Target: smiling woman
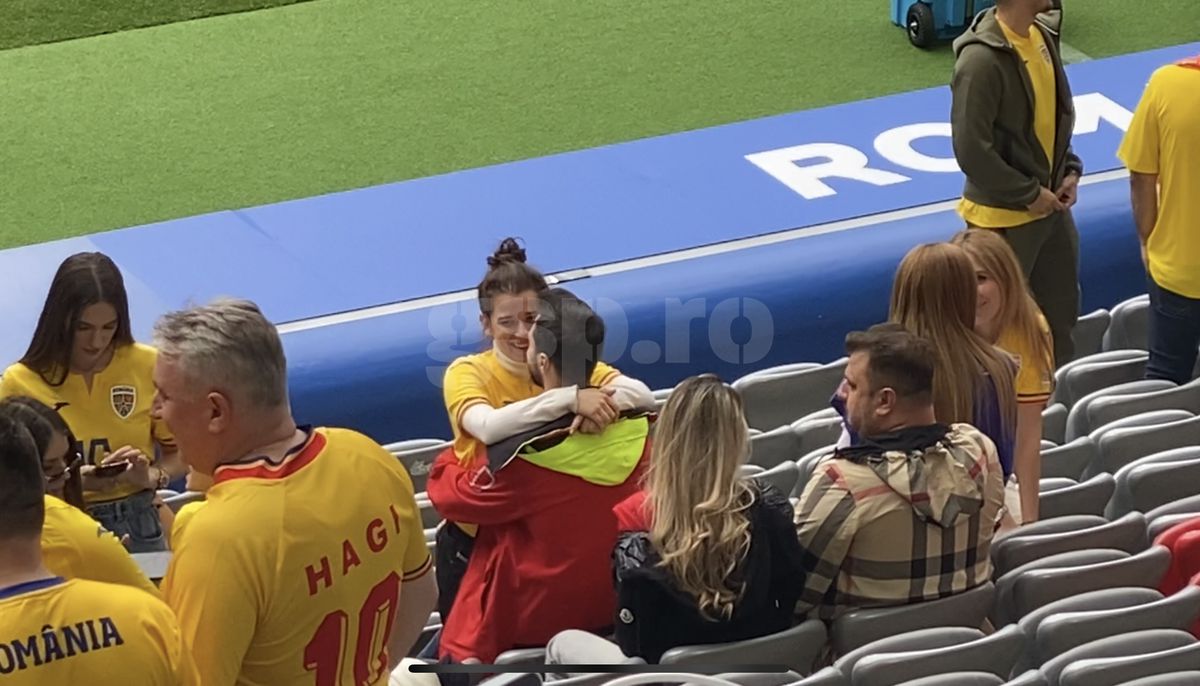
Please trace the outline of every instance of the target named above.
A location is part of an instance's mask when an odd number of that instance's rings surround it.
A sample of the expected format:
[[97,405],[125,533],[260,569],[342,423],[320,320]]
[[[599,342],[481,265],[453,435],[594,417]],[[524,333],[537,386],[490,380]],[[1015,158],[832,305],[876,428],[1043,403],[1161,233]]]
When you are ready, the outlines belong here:
[[0,383],[0,397],[29,396],[58,411],[75,433],[85,461],[82,471],[88,513],[120,537],[129,535],[129,547],[134,553],[165,549],[166,541],[154,504],[155,489],[163,487],[174,474],[182,473],[171,435],[153,413],[154,389],[151,379],[157,351],[133,340],[130,328],[128,304],[122,275],[110,258],[100,253],[80,253],[67,258],[57,270],[26,355],[5,371]]

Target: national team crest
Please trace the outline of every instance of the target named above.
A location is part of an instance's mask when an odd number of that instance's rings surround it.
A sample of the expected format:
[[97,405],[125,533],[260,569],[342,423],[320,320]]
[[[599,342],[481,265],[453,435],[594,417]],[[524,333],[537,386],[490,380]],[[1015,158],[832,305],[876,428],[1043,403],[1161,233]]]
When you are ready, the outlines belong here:
[[111,405],[117,416],[123,419],[127,419],[132,413],[136,404],[137,396],[137,392],[135,387],[127,385],[112,386],[110,393]]

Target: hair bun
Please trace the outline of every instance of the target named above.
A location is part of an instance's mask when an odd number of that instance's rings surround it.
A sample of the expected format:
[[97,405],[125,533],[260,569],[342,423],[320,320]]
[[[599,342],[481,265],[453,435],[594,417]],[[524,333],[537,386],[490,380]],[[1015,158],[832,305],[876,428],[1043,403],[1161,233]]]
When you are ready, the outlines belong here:
[[515,238],[509,237],[504,239],[494,253],[488,259],[488,267],[495,268],[506,263],[526,263],[526,251],[519,244]]

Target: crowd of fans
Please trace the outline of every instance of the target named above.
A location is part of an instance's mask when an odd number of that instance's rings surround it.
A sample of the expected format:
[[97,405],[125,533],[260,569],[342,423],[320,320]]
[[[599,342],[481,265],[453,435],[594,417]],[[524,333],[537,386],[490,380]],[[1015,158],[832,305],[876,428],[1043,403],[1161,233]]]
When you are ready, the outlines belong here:
[[[396,666],[408,655],[445,663],[491,662],[508,649],[546,646],[547,660],[563,664],[658,660],[673,647],[740,640],[779,632],[806,618],[833,619],[851,609],[921,602],[974,588],[991,578],[990,544],[997,531],[1037,520],[1041,413],[1053,389],[1054,370],[1072,355],[1070,333],[1078,310],[1078,240],[1070,213],[1083,167],[1069,148],[1073,114],[1048,0],[1000,0],[956,45],[953,144],[968,181],[959,210],[970,227],[947,242],[917,246],[898,264],[887,322],[846,336],[846,375],[830,401],[843,419],[843,437],[793,497],[740,474],[750,446],[738,392],[710,374],[684,379],[657,413],[651,389],[603,362],[603,319],[565,288],[550,288],[513,239],[500,244],[478,288],[480,323],[492,347],[456,360],[445,373],[445,403],[454,438],[428,474],[428,497],[443,518],[431,560],[409,475],[377,442],[350,430],[297,426],[288,406],[286,361],[278,334],[253,303],[228,299],[166,315],[157,325],[153,347],[133,340],[124,283],[115,263],[100,253],[71,255],[56,273],[28,350],[0,380],[0,671],[7,683],[250,684],[372,684],[420,678]],[[1200,125],[1200,59],[1162,68],[1151,81],[1121,152],[1132,173],[1133,202],[1152,294],[1150,377],[1189,380],[1200,343],[1200,244],[1190,230],[1200,212]],[[207,497],[173,516],[156,492],[182,478]],[[169,550],[174,557],[160,589],[146,578],[129,553]],[[428,642],[417,641],[436,605],[443,629]]]

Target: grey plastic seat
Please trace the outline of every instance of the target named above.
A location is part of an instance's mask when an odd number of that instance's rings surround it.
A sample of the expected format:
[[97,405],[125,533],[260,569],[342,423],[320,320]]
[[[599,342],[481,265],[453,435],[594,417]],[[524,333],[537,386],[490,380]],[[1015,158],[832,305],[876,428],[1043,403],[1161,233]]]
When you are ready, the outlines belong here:
[[191,503],[204,501],[206,493],[194,491],[187,491],[180,494],[164,498],[163,503],[173,512],[177,512],[184,506]]
[[652,391],[656,411],[661,412],[674,388],[668,388],[664,389],[659,389]]
[[1176,630],[1155,629],[1128,633],[1096,640],[1068,651],[1047,661],[1040,670],[1051,684],[1059,684],[1061,675],[1065,668],[1073,663],[1084,660],[1144,654],[1193,644],[1196,640],[1189,634]]
[[1106,395],[1093,401],[1087,409],[1089,426],[1098,427],[1124,417],[1161,409],[1181,409],[1196,414],[1200,414],[1200,380],[1194,380],[1182,386],[1176,386],[1170,382],[1161,382],[1166,384],[1161,390],[1132,394]]
[[814,419],[804,419],[793,423],[790,427],[797,437],[798,441],[797,457],[808,454],[812,451],[837,442],[843,430],[843,421],[835,412],[834,416]]
[[666,665],[677,665],[684,667],[689,664],[773,664],[784,665],[801,676],[813,672],[813,664],[824,648],[827,637],[826,625],[820,620],[808,620],[790,629],[766,636],[742,641],[709,645],[676,647],[663,654],[660,663]]
[[1111,314],[1105,309],[1099,309],[1088,314],[1079,317],[1072,331],[1072,339],[1075,345],[1075,359],[1077,359],[1098,353],[1103,350],[1103,340],[1111,322]]
[[1001,677],[1008,677],[1024,640],[1024,634],[1018,626],[1008,626],[993,634],[965,644],[929,650],[895,653],[873,654],[862,659],[853,668],[851,678],[852,686],[888,686],[946,672],[977,671],[989,673]]
[[837,657],[832,667],[849,678],[858,662],[870,655],[928,650],[960,645],[973,642],[983,637],[983,632],[976,628],[956,627],[938,627],[897,634],[871,643]]
[[1186,513],[1165,515],[1148,524],[1148,537],[1152,542],[1160,535],[1174,526],[1191,520],[1200,517],[1200,512],[1196,513]]
[[[1070,408],[1080,396],[1072,396],[1067,384],[1067,377],[1075,370],[1085,366],[1108,364],[1133,360],[1146,359],[1147,353],[1143,350],[1117,350],[1101,352],[1084,358],[1079,358],[1060,367],[1055,372],[1055,388],[1050,400],[1050,404],[1061,403]],[[1136,380],[1133,378],[1128,378],[1124,380]]]
[[1187,632],[1200,615],[1200,587],[1189,585],[1174,595],[1148,603],[1130,607],[1058,613],[1047,618],[1038,626],[1035,638],[1040,654],[1047,657],[1057,656],[1084,644],[1109,636],[1150,629],[1175,629]]
[[441,522],[443,518],[436,510],[431,501],[427,500],[417,500],[422,522],[422,528],[427,530],[435,527]]
[[1039,672],[1035,670],[1030,670],[1021,673],[1009,681],[1005,682],[1005,686],[1048,686],[1048,683],[1043,675]]
[[1158,674],[1125,682],[1122,686],[1195,686],[1200,685],[1200,671],[1183,671],[1164,674]]
[[1188,645],[1171,647],[1156,651],[1138,653],[1120,657],[1094,658],[1079,660],[1065,667],[1060,675],[1059,682],[1061,686],[1117,686],[1129,680],[1171,671],[1200,669],[1200,644],[1193,642]]
[[996,675],[984,672],[955,672],[925,677],[905,682],[899,686],[1001,686],[1005,681]]
[[760,466],[767,470],[783,462],[796,460],[802,453],[798,436],[791,427],[783,426],[751,437],[749,464]]
[[425,491],[428,475],[437,456],[444,450],[452,445],[448,440],[437,443],[392,452],[400,460],[408,472],[413,483],[414,491],[419,493]]
[[1114,518],[1131,511],[1149,512],[1159,506],[1200,493],[1200,445],[1165,451],[1146,456],[1124,466],[1114,475],[1116,486],[1112,499],[1106,509],[1106,516]]
[[1022,653],[1018,660],[1015,670],[1020,671],[1035,669],[1049,659],[1057,656],[1060,652],[1050,652],[1049,646],[1044,646],[1035,640],[1042,623],[1052,617],[1063,616],[1072,613],[1113,610],[1137,607],[1162,600],[1163,596],[1156,590],[1150,588],[1134,587],[1122,587],[1092,591],[1060,599],[1028,613],[1020,619],[1018,623],[1029,638],[1026,642]]
[[1056,403],[1046,408],[1042,413],[1042,419],[1043,425],[1042,438],[1058,444],[1066,443],[1066,428],[1069,412],[1066,406],[1060,403]]
[[829,400],[836,390],[844,375],[846,360],[842,359],[831,364],[785,370],[775,368],[759,371],[735,381],[732,386],[741,393],[748,424],[752,427],[767,430],[789,424],[806,415],[828,406]]
[[1041,519],[1048,519],[1068,515],[1102,515],[1115,489],[1115,480],[1110,474],[1105,473],[1096,476],[1082,483],[1045,492],[1040,495],[1039,514]]
[[1200,513],[1200,494],[1177,500],[1158,507],[1146,513],[1147,520],[1152,524],[1158,519],[1162,517],[1178,514],[1183,514]]
[[[1115,429],[1107,432],[1097,440],[1098,450],[1097,458],[1085,471],[1085,477],[1104,472],[1114,473],[1124,466],[1139,458],[1166,450],[1200,444],[1200,416],[1164,424]],[[1148,415],[1137,415],[1142,418]]]
[[850,686],[849,679],[840,671],[833,667],[827,667],[806,678],[792,684],[789,686]]
[[725,680],[741,686],[787,686],[794,683],[800,679],[802,675],[789,671],[778,673],[744,672],[722,673],[717,675],[717,678]]
[[1042,478],[1063,477],[1078,480],[1091,462],[1096,459],[1098,452],[1096,444],[1089,438],[1083,437],[1068,443],[1041,452]]
[[991,554],[996,575],[1000,576],[1029,562],[1060,553],[1093,548],[1103,548],[1120,550],[1131,554],[1144,550],[1147,546],[1145,519],[1140,513],[1130,513],[1116,521],[1099,523],[1093,526],[1070,531],[1061,531],[1030,535],[1024,532],[1019,535],[1006,537],[993,545]]
[[1059,599],[1102,588],[1133,587],[1140,586],[1150,588],[1157,586],[1170,563],[1170,550],[1160,546],[1153,546],[1145,551],[1121,559],[1073,567],[1064,567],[1030,570],[1016,578],[1012,587],[1009,621],[1015,621],[1026,614]]
[[936,600],[894,607],[861,609],[844,614],[833,622],[831,629],[831,645],[835,655],[845,655],[858,648],[890,636],[929,628],[957,626],[976,629],[982,626],[994,602],[995,587],[990,581],[973,589]]
[[1156,426],[1185,420],[1194,415],[1184,410],[1169,409],[1165,410],[1156,410],[1119,419],[1097,428],[1087,435],[1098,444],[1104,436],[1112,432],[1123,429]]
[[[1100,399],[1115,396],[1121,397],[1171,389],[1175,387],[1171,381],[1139,379],[1101,388],[1077,400],[1069,411],[1065,429],[1065,438],[1069,441],[1090,434],[1091,431],[1104,425],[1092,423],[1090,409],[1092,404]],[[1178,408],[1161,408],[1165,409],[1180,409]]]
[[1148,340],[1149,298],[1147,294],[1121,302],[1111,310],[1111,321],[1103,339],[1103,349],[1107,351],[1122,349],[1146,349]]
[[409,439],[388,444],[383,447],[393,454],[434,446],[438,446],[446,443],[446,439],[434,438],[419,438],[415,439]]
[[1043,478],[1039,480],[1039,493],[1045,493],[1073,486],[1079,483],[1076,479],[1071,478],[1051,477],[1049,478]]
[[1124,360],[1081,365],[1065,375],[1066,392],[1072,408],[1083,399],[1096,392],[1106,388],[1140,380],[1144,377],[1147,356],[1144,352],[1142,356]]
[[749,477],[757,482],[770,484],[781,494],[786,496],[792,493],[797,485],[800,473],[798,465],[794,462],[787,461],[777,465],[769,469]]
[[[996,593],[994,606],[989,618],[994,626],[1003,626],[1017,621],[1029,612],[1016,613],[1014,593],[1017,580],[1027,573],[1037,570],[1064,568],[1074,569],[1080,566],[1094,565],[1123,560],[1129,557],[1127,553],[1115,550],[1096,549],[1061,553],[1030,562],[995,578]],[[1091,589],[1082,589],[1080,593]]]

